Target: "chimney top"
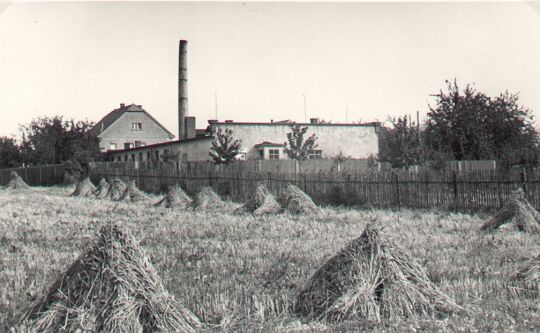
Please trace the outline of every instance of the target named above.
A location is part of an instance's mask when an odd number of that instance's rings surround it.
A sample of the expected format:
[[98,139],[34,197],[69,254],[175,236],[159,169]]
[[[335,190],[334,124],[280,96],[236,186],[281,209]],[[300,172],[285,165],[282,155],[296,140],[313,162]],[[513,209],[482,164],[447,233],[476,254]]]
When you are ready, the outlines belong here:
[[125,103],[120,103],[120,106],[121,108],[125,107]]
[[319,122],[319,118],[310,118],[310,123],[313,124],[318,124]]
[[225,123],[233,123],[233,120],[225,120]]
[[209,119],[208,122],[210,124],[214,124],[218,122],[218,120],[216,119]]

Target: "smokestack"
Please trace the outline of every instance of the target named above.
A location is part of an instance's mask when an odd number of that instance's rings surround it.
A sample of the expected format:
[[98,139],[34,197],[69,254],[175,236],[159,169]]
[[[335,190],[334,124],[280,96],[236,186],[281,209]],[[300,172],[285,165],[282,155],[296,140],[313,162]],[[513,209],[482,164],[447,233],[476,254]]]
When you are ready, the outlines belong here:
[[186,128],[185,123],[185,119],[188,115],[188,98],[187,75],[187,40],[180,40],[179,45],[179,63],[178,86],[178,105],[179,127],[179,140],[183,140],[187,138]]

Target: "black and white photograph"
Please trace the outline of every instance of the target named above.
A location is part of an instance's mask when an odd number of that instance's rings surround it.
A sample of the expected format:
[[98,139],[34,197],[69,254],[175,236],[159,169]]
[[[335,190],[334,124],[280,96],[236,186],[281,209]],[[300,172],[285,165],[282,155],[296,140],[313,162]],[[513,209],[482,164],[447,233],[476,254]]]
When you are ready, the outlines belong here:
[[540,331],[540,2],[510,1],[335,2],[121,1],[0,1],[0,333],[293,332],[506,332],[531,333]]

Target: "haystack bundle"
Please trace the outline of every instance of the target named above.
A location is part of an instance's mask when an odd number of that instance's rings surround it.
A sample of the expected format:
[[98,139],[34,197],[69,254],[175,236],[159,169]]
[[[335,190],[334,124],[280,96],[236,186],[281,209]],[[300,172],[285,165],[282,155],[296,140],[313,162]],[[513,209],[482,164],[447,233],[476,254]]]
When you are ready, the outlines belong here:
[[70,195],[72,196],[76,196],[89,197],[93,195],[96,190],[96,188],[91,181],[89,177],[87,177],[77,183],[74,192]]
[[308,195],[295,185],[290,184],[286,188],[282,193],[281,202],[285,210],[293,214],[315,214],[319,212],[319,208],[317,206],[313,201],[309,195]]
[[23,179],[19,176],[17,172],[11,170],[10,175],[10,180],[6,186],[6,189],[17,190],[31,189],[30,188],[30,186],[25,183]]
[[109,189],[106,196],[107,197],[114,201],[117,201],[121,199],[127,187],[127,185],[121,180],[117,178],[116,178],[111,181]]
[[225,204],[219,196],[219,195],[214,192],[211,187],[202,187],[198,193],[197,193],[189,207],[198,210],[203,210],[220,209],[226,206]]
[[99,198],[104,198],[106,197],[108,192],[109,192],[110,185],[106,180],[105,178],[102,178],[99,183],[97,188],[95,192],[96,197]]
[[259,184],[256,188],[255,192],[251,198],[241,207],[236,210],[235,213],[241,213],[248,212],[256,215],[269,214],[273,214],[277,213],[281,211],[281,207],[273,195],[264,184]]
[[165,197],[155,204],[155,206],[163,206],[169,208],[179,208],[183,209],[191,204],[192,200],[183,190],[179,185],[172,185],[174,186],[169,186]]
[[514,278],[525,283],[528,288],[535,290],[540,291],[540,254],[534,258],[530,260],[515,274]]
[[110,225],[101,229],[98,242],[80,256],[53,284],[48,293],[26,312],[20,325],[30,332],[174,332],[195,332],[200,323],[196,316],[175,301],[165,289],[157,272],[136,240],[117,226]]
[[496,215],[482,225],[480,229],[489,231],[494,230],[515,230],[532,233],[540,233],[540,214],[526,199],[522,190],[520,189],[512,193],[509,201],[502,209],[498,211]]
[[369,224],[360,237],[356,239],[328,261],[315,273],[306,286],[299,294],[295,307],[295,313],[309,318],[331,320],[365,320],[378,322],[384,319],[391,319],[399,317],[414,317],[432,316],[436,313],[449,313],[463,309],[431,283],[422,268],[405,252],[396,244],[381,235],[381,229]]
[[127,185],[125,190],[119,200],[121,201],[138,202],[146,202],[151,201],[151,198],[145,193],[139,189],[138,189],[134,180],[131,180]]

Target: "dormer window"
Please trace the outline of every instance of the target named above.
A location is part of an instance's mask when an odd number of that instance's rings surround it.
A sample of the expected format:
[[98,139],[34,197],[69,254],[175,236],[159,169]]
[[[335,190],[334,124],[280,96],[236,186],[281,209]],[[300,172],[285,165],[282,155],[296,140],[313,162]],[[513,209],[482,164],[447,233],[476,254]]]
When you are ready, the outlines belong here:
[[131,128],[132,131],[141,131],[142,129],[142,123],[132,123]]

